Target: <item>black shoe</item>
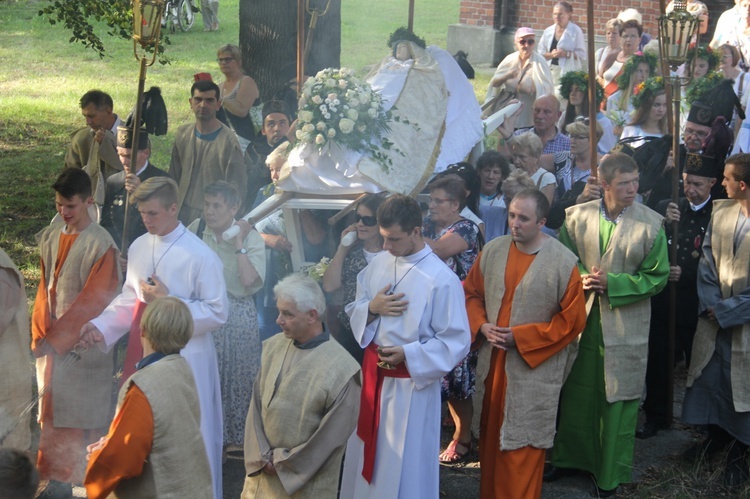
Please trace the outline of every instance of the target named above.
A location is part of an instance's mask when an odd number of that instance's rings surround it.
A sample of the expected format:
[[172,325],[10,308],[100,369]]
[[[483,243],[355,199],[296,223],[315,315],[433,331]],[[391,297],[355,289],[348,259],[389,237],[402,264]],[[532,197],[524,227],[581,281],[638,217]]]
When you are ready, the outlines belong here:
[[554,466],[550,464],[546,464],[543,476],[543,482],[553,482],[565,477],[572,476],[578,474],[580,470],[565,468],[559,468]]
[[604,498],[617,497],[618,487],[608,490],[602,489],[595,485],[590,491],[589,494],[591,497],[598,498]]
[[50,480],[42,491],[37,495],[37,499],[68,499],[73,497],[72,490],[72,484],[70,483],[62,482],[54,480]]
[[637,429],[635,434],[636,438],[642,439],[646,439],[650,438],[654,436],[661,430],[667,428],[667,424],[651,422],[647,421],[646,423]]

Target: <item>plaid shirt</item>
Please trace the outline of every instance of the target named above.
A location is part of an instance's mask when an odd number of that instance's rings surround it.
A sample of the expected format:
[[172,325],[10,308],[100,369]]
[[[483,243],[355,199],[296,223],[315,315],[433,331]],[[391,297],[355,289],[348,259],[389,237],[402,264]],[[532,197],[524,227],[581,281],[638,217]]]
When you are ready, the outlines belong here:
[[[550,140],[545,143],[543,149],[542,154],[554,154],[562,152],[568,152],[570,149],[570,139],[558,131],[553,139]],[[533,131],[533,127],[527,127],[523,128],[520,128],[514,131],[514,135],[519,135],[528,131]]]

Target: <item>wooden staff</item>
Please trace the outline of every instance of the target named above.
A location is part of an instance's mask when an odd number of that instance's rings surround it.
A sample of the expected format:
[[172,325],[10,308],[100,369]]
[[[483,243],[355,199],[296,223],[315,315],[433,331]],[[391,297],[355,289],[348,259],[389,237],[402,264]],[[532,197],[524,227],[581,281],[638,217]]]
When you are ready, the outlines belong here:
[[588,89],[589,111],[589,142],[591,178],[596,179],[597,175],[598,158],[597,149],[598,142],[596,132],[597,117],[598,105],[596,97],[596,88],[595,47],[594,6],[594,0],[588,0],[587,10],[588,52]]
[[[142,109],[146,75],[147,60],[145,55],[140,59],[138,88],[136,105],[133,114],[133,128],[131,148],[131,157],[129,173],[137,174],[137,159],[139,148]],[[130,195],[126,189],[125,196],[123,227],[120,250],[122,255],[127,255],[129,245],[128,234],[130,222]]]

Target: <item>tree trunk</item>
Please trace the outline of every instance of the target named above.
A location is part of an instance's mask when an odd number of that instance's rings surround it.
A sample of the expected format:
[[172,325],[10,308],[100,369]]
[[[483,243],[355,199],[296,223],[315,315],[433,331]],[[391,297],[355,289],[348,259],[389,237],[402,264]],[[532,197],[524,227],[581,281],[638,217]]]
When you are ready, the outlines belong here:
[[[239,34],[240,46],[243,56],[243,66],[247,74],[255,79],[259,87],[262,101],[267,101],[281,95],[289,80],[296,76],[296,31],[297,0],[240,0],[240,30]],[[341,0],[330,0],[330,7],[324,16],[319,17],[313,38],[309,57],[305,64],[305,74],[313,75],[323,68],[340,66],[341,37]],[[310,0],[310,6],[325,9],[327,0]],[[306,14],[305,26],[307,31],[310,23],[310,15]]]

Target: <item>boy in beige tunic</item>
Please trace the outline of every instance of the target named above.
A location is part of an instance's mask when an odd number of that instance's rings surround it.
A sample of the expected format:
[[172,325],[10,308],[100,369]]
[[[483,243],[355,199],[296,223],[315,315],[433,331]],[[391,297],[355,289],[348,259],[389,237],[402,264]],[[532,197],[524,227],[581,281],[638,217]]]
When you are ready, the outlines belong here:
[[321,318],[325,316],[325,300],[319,285],[309,277],[293,274],[278,283],[274,288],[279,314],[277,321],[283,332],[264,341],[260,373],[256,379],[245,431],[245,464],[247,474],[242,499],[290,497],[336,498],[342,457],[347,440],[356,427],[360,396],[359,365],[324,329]]
[[37,236],[41,258],[41,277],[32,315],[32,351],[37,360],[37,376],[40,392],[54,380],[53,389],[45,391],[40,401],[39,418],[41,430],[37,465],[42,479],[51,480],[47,490],[70,494],[72,483],[82,483],[85,461],[85,446],[105,434],[112,415],[113,355],[92,348],[80,354],[80,359],[71,363],[69,353],[80,343],[79,331],[84,324],[101,313],[119,290],[121,273],[119,268],[117,247],[108,232],[90,219],[88,208],[93,204],[91,179],[82,169],[68,168],[58,178],[54,185],[56,207],[61,219],[41,231]]

